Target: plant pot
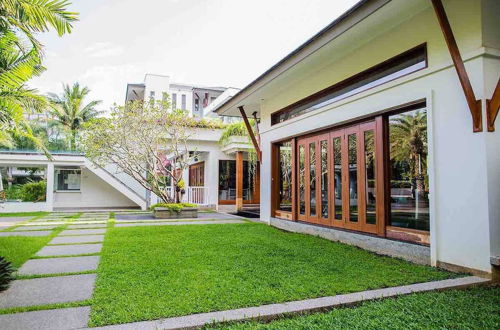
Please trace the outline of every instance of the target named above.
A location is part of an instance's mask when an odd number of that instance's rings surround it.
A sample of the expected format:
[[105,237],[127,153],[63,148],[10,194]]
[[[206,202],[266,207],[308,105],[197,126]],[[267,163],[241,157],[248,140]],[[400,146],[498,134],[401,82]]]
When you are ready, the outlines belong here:
[[188,207],[182,208],[179,212],[173,211],[168,208],[162,207],[156,207],[153,212],[154,217],[158,219],[179,219],[194,218],[198,218],[198,208],[192,207]]

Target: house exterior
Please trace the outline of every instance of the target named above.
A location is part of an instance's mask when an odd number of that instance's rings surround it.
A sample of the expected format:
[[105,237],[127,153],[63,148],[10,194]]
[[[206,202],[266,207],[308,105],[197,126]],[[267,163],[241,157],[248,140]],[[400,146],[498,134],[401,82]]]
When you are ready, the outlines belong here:
[[169,76],[153,74],[146,74],[143,83],[135,84],[128,84],[126,92],[126,102],[135,100],[148,101],[146,100],[162,101],[166,100],[167,94],[174,109],[180,109],[188,111],[194,117],[199,118],[203,118],[206,108],[220,95],[228,88],[222,87],[211,87],[183,84],[171,82]]
[[[259,169],[253,167],[254,162],[248,157],[253,148],[246,137],[233,137],[223,146],[219,142],[224,129],[193,128],[191,132],[187,147],[193,157],[189,167],[182,174],[186,186],[183,201],[196,204],[202,207],[214,208],[220,211],[235,212],[244,208],[255,208],[259,203],[259,188],[258,181]],[[170,82],[170,77],[152,74],[146,74],[143,84],[127,84],[126,102],[137,100],[145,101],[150,100],[160,101],[168,94],[172,104],[172,108],[186,110],[195,118],[217,119],[226,124],[241,120],[220,116],[213,111],[217,105],[221,104],[237,93],[240,89],[220,87],[204,87]],[[149,206],[159,202],[158,197],[138,186],[136,190],[147,200]],[[129,178],[122,179],[133,184],[133,179]],[[175,187],[168,187],[171,193]]]
[[500,127],[493,128],[499,104],[500,50],[500,2],[492,0],[363,0],[295,50],[215,110],[221,116],[245,116],[255,112],[259,118],[260,143],[256,144],[262,154],[260,191],[261,197],[261,219],[271,225],[290,231],[308,233],[351,244],[373,251],[435,266],[476,273],[489,274],[498,272],[500,246]]
[[[146,209],[146,200],[128,185],[119,179],[107,169],[97,167],[81,154],[64,153],[52,154],[53,159],[49,160],[45,155],[33,152],[17,151],[0,151],[0,173],[4,172],[2,168],[11,173],[11,177],[26,176],[26,168],[34,168],[39,169],[33,174],[46,181],[46,189],[45,200],[33,202],[26,202],[11,200],[0,200],[0,212],[23,212],[46,211],[69,210],[122,209]],[[6,189],[8,185],[4,184],[2,188]]]

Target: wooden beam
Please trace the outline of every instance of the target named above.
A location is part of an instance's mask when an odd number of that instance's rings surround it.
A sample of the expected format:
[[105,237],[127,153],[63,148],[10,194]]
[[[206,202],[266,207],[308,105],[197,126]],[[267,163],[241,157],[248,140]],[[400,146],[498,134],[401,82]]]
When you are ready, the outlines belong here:
[[254,147],[256,151],[259,162],[262,163],[262,156],[260,148],[252,128],[250,124],[247,116],[242,105],[237,108],[239,109],[244,121],[246,127],[252,141]]
[[486,106],[487,124],[487,128],[489,132],[491,132],[495,131],[495,127],[494,124],[500,109],[500,79],[499,79],[493,94],[492,98],[486,100]]
[[237,151],[236,154],[236,205],[237,211],[240,211],[243,207],[243,152],[241,151]]
[[468,104],[472,116],[473,124],[473,132],[480,132],[483,130],[482,123],[482,119],[481,100],[477,100],[476,98],[466,70],[462,59],[452,30],[443,5],[441,0],[431,0],[433,6],[452,59]]

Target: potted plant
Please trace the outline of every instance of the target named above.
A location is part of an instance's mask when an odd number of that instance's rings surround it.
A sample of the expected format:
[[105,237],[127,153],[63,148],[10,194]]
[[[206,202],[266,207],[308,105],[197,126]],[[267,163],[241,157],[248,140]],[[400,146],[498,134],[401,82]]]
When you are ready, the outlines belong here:
[[193,218],[198,218],[198,209],[195,204],[185,203],[158,203],[151,206],[153,213],[154,217],[158,219],[170,219]]

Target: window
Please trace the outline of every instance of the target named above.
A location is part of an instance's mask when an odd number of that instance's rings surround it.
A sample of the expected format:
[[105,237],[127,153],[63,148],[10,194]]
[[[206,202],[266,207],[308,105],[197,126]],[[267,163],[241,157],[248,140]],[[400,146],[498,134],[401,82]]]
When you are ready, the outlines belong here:
[[177,95],[178,94],[174,93],[172,95],[172,109],[175,110],[177,109]]
[[219,200],[236,200],[236,161],[232,160],[219,160]]
[[80,191],[81,181],[81,169],[66,168],[64,169],[55,169],[55,179],[56,191]]
[[277,149],[278,164],[277,171],[278,171],[277,176],[278,179],[277,186],[278,193],[277,198],[277,210],[287,212],[292,212],[292,193],[293,189],[292,184],[292,141],[284,141],[276,145]]
[[389,137],[390,159],[390,225],[399,227],[429,231],[429,181],[427,173],[427,118],[425,108],[389,116]]
[[186,110],[187,109],[186,102],[186,95],[184,94],[182,94],[181,99],[182,99],[181,102],[181,108],[182,110]]
[[196,112],[200,111],[199,110],[199,99],[197,98],[193,101],[195,101],[194,110]]
[[154,104],[155,98],[155,91],[150,91],[150,93],[149,100],[151,104]]
[[344,80],[336,84],[318,92],[283,109],[271,115],[271,125],[280,123],[306,113],[313,111],[330,104],[353,95],[359,93],[427,67],[427,58],[426,45],[424,44],[417,47],[390,59],[373,67]]

